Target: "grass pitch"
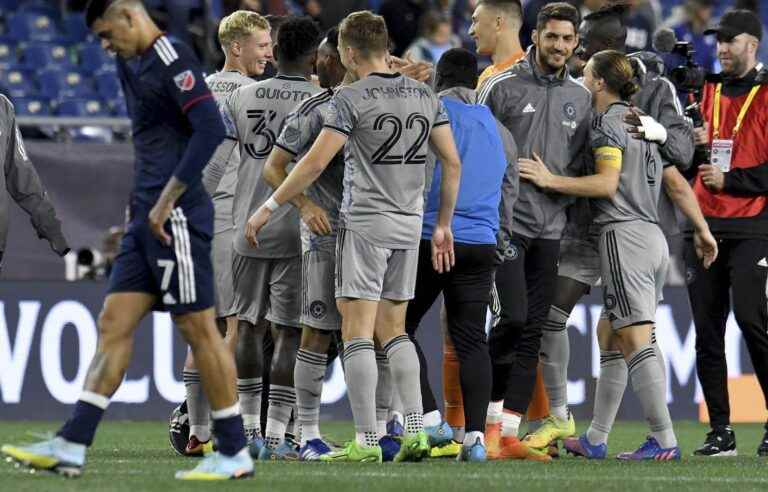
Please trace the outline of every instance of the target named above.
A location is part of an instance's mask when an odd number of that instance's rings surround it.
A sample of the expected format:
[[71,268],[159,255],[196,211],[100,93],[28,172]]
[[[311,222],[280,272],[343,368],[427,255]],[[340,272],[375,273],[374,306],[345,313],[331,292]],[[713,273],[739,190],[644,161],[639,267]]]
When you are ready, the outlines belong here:
[[[167,443],[167,424],[163,422],[107,422],[101,426],[95,445],[90,451],[85,472],[81,478],[70,480],[48,473],[30,473],[6,463],[0,463],[0,491],[57,491],[115,490],[132,492],[216,489],[223,490],[247,490],[333,492],[358,491],[427,491],[480,490],[531,491],[538,490],[579,491],[638,490],[693,491],[728,490],[732,492],[768,491],[768,459],[756,457],[756,448],[763,433],[761,425],[735,425],[740,456],[736,458],[695,458],[690,456],[694,448],[700,445],[707,429],[704,425],[692,422],[677,422],[675,426],[684,454],[681,463],[621,463],[614,459],[597,462],[565,457],[548,464],[511,461],[476,464],[456,463],[449,459],[433,460],[417,464],[384,464],[256,463],[256,477],[249,480],[213,484],[182,482],[173,479],[174,470],[194,467],[197,460],[176,456]],[[0,422],[0,442],[17,444],[35,441],[37,433],[55,430],[57,424],[33,422]],[[637,448],[647,430],[643,423],[619,422],[611,436],[609,452],[614,455],[620,451]],[[323,423],[322,429],[330,438],[340,441],[352,438],[351,423]]]

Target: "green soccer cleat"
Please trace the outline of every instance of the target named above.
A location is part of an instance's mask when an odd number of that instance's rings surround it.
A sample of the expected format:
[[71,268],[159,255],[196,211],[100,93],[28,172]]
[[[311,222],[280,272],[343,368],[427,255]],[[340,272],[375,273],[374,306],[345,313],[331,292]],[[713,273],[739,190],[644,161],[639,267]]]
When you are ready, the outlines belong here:
[[543,424],[534,432],[526,436],[522,442],[530,448],[541,450],[548,448],[550,443],[565,439],[574,436],[576,432],[573,416],[569,413],[568,419],[564,420],[554,416],[549,416],[545,419]]
[[382,463],[382,450],[380,446],[366,447],[362,446],[355,441],[347,442],[344,448],[320,456],[318,461],[327,462],[348,462],[371,463]]
[[437,458],[454,457],[458,456],[462,449],[462,444],[454,440],[448,441],[448,443],[438,447],[432,447],[430,451],[430,458]]
[[25,446],[3,445],[0,451],[9,461],[13,461],[31,469],[51,471],[67,477],[77,477],[81,475],[85,462],[86,446],[68,441],[58,436],[45,441]]
[[427,434],[423,431],[418,432],[420,433],[403,437],[401,447],[394,459],[395,462],[406,462],[404,461],[418,462],[429,456],[430,448]]

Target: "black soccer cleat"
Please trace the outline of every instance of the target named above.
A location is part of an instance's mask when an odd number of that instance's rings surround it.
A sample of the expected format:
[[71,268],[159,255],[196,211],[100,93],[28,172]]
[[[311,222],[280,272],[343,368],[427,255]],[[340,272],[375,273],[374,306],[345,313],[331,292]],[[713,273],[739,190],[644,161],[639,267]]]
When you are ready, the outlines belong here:
[[763,436],[760,444],[757,450],[757,455],[760,457],[768,457],[768,422],[765,425],[765,432]]
[[710,431],[707,435],[704,444],[693,452],[694,456],[719,457],[737,456],[737,452],[735,434],[730,426],[717,428]]
[[174,451],[180,455],[185,456],[188,443],[190,430],[186,401],[174,408],[169,419],[169,442]]

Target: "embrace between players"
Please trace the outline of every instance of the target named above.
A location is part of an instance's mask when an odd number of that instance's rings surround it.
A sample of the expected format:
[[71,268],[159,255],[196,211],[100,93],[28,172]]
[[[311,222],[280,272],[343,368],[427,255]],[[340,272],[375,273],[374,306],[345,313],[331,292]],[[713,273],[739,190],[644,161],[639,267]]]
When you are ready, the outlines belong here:
[[[25,465],[78,475],[99,422],[127,367],[136,324],[153,308],[169,309],[191,348],[184,372],[190,423],[189,454],[201,453],[210,439],[209,414],[217,444],[193,470],[176,474],[181,479],[229,479],[253,474],[252,458],[371,462],[423,460],[434,449],[454,446],[458,460],[523,459],[549,462],[548,446],[562,439],[568,451],[591,458],[605,458],[607,436],[627,382],[631,378],[650,426],[650,438],[636,451],[618,455],[628,460],[680,458],[666,402],[665,375],[654,345],[653,325],[669,258],[666,242],[658,222],[661,190],[694,223],[697,252],[705,266],[714,261],[718,250],[689,186],[676,169],[693,146],[692,130],[679,110],[674,91],[638,57],[632,59],[594,39],[581,83],[572,77],[567,64],[579,42],[579,12],[567,3],[551,3],[540,11],[532,47],[522,56],[517,36],[522,20],[518,1],[482,0],[472,19],[479,52],[491,55],[494,63],[477,88],[477,62],[470,52],[451,49],[436,66],[435,89],[402,74],[424,71],[388,56],[389,39],[383,19],[369,12],[353,12],[317,46],[321,34],[308,19],[287,19],[277,29],[274,56],[278,75],[252,84],[272,58],[269,24],[257,14],[238,12],[223,20],[219,35],[228,58],[224,70],[207,78],[209,90],[189,49],[161,34],[138,0],[103,0],[89,4],[88,23],[107,48],[116,52],[134,130],[137,174],[131,220],[100,319],[100,343],[73,416],[51,440],[28,446],[3,446],[2,452]],[[566,251],[574,271],[594,271],[603,281],[605,305],[599,331],[602,367],[616,366],[622,376],[599,378],[594,420],[587,434],[577,438],[564,391],[568,359],[567,310],[550,308],[564,273]],[[440,292],[444,297],[446,347],[456,358],[463,422],[444,423],[429,387],[423,354],[412,334]],[[333,332],[338,332],[357,438],[341,449],[332,449],[319,433],[320,394]],[[539,360],[551,407],[541,426],[521,441],[517,432],[535,390]],[[266,427],[262,436],[260,412],[266,331],[273,342]],[[668,102],[642,100],[643,89],[654,82],[668,88]],[[393,439],[386,423],[394,408],[403,415],[402,436]],[[499,318],[486,341],[486,314],[493,292]],[[616,20],[609,12],[586,22],[598,31]],[[285,436],[295,406],[299,447]],[[576,247],[560,250],[565,230]],[[574,197],[592,199],[577,208]],[[310,81],[315,69],[322,88]]]

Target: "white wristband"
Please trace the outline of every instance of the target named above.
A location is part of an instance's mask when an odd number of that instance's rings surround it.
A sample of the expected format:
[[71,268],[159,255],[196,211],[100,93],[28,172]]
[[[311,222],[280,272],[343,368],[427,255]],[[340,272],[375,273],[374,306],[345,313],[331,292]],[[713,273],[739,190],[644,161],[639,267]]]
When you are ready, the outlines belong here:
[[640,116],[641,125],[640,130],[643,131],[645,139],[654,142],[656,142],[662,145],[667,141],[667,132],[663,125],[662,125],[650,116]]
[[264,203],[264,207],[265,207],[272,212],[273,212],[278,209],[280,205],[274,198],[274,196],[270,196],[270,198]]

